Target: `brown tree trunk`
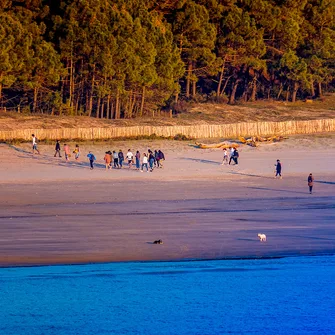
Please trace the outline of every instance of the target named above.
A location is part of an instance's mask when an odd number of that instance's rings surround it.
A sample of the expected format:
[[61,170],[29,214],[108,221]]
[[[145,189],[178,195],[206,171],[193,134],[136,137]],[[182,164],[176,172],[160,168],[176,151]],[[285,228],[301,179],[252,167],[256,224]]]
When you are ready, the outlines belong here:
[[218,98],[221,94],[221,87],[223,79],[224,72],[225,68],[225,58],[224,58],[220,74],[217,90],[217,96]]
[[88,109],[89,115],[90,117],[92,113],[93,103],[94,86],[95,84],[95,76],[94,74],[95,66],[93,66],[92,77],[91,83],[91,87],[89,99],[89,104]]
[[191,61],[188,65],[187,75],[186,82],[186,97],[189,98],[190,96],[190,86],[191,80],[192,68],[192,64]]
[[144,115],[143,114],[144,105],[145,99],[145,86],[143,86],[142,91],[141,103],[140,112],[140,116]]
[[322,86],[321,82],[318,82],[318,96],[321,97],[322,97]]
[[115,110],[115,119],[120,119],[120,95],[119,90],[117,87],[116,95]]
[[196,95],[196,85],[197,81],[195,80],[193,80],[192,83],[192,95],[195,99]]
[[252,86],[252,90],[250,100],[252,102],[256,101],[257,85],[257,79],[255,76],[253,79]]
[[33,105],[33,113],[36,113],[37,111],[37,105],[38,93],[38,89],[36,86],[34,89]]
[[99,118],[100,108],[101,101],[101,97],[99,96],[98,98],[96,110],[96,118]]
[[103,99],[102,97],[100,112],[100,117],[101,119],[104,118],[105,101],[104,97]]
[[311,80],[311,96],[314,97],[315,97],[315,91],[314,84],[314,80]]
[[299,88],[299,83],[295,81],[294,80],[292,95],[292,102],[296,102],[296,98],[297,92]]
[[230,104],[234,104],[235,102],[235,97],[238,85],[241,80],[242,79],[237,79],[233,84],[232,89],[231,96],[230,94],[229,102]]
[[106,111],[106,117],[107,119],[111,119],[112,118],[111,111],[110,107],[111,97],[110,95],[107,96]]
[[277,95],[277,99],[278,101],[280,97],[283,89],[283,85],[281,82],[280,85],[279,91]]

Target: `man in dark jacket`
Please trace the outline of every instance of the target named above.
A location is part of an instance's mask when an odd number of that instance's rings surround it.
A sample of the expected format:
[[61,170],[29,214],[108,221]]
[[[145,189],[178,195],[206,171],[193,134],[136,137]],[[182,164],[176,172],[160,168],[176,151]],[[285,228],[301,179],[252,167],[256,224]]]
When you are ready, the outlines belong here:
[[276,171],[275,177],[276,179],[278,175],[280,178],[281,179],[282,179],[281,170],[282,170],[282,166],[279,159],[278,158],[276,165],[275,163]]
[[61,149],[60,146],[59,140],[56,140],[55,151],[54,157],[56,157],[57,153],[59,157],[61,157],[60,152]]

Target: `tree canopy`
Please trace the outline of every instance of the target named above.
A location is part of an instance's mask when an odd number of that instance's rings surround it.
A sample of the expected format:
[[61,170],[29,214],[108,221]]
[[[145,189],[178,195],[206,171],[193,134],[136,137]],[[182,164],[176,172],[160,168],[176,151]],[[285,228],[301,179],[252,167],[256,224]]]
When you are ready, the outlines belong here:
[[165,107],[171,108],[180,100],[211,101],[234,103],[239,100],[252,101],[259,99],[274,99],[291,101],[322,96],[323,92],[334,88],[335,66],[335,2],[331,0],[93,0],[56,1],[46,0],[0,0],[0,108],[19,108],[30,113],[41,113],[81,115],[112,119],[137,117]]

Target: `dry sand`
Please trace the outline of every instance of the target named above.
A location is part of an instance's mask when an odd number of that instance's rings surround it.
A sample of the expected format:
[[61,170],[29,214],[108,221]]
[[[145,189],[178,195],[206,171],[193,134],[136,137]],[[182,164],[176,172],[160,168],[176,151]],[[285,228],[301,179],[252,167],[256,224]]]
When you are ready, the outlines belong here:
[[[81,162],[65,162],[63,158],[53,158],[53,145],[40,145],[41,155],[31,155],[30,144],[12,145],[0,144],[0,241],[0,266],[44,264],[147,260],[213,259],[241,257],[265,257],[335,253],[335,135],[310,136],[299,136],[280,143],[265,144],[258,148],[240,147],[240,164],[236,166],[221,166],[222,151],[217,149],[205,150],[194,148],[191,143],[168,141],[136,141],[101,143],[81,145]],[[162,169],[157,169],[150,173],[144,173],[131,169],[105,171],[102,158],[105,150],[124,149],[146,151],[149,147],[163,150],[167,158]],[[274,164],[277,158],[281,159],[283,166],[283,180],[273,179]],[[98,158],[96,168],[90,171],[86,159],[87,150],[92,150]],[[315,177],[314,193],[309,195],[306,179],[311,171]],[[266,233],[268,240],[264,243],[258,242],[257,233]],[[156,239],[163,239],[164,245],[151,244]]]

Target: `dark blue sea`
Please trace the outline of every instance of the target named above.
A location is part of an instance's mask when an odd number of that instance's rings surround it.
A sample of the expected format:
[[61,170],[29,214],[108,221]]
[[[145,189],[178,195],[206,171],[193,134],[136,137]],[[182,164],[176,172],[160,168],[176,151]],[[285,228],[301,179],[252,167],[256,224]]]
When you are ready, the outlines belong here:
[[0,268],[0,335],[19,335],[23,334],[36,335],[55,334],[59,335],[112,334],[335,334],[335,256],[317,256],[313,257],[294,257],[275,259],[169,262],[124,263],[16,268]]

